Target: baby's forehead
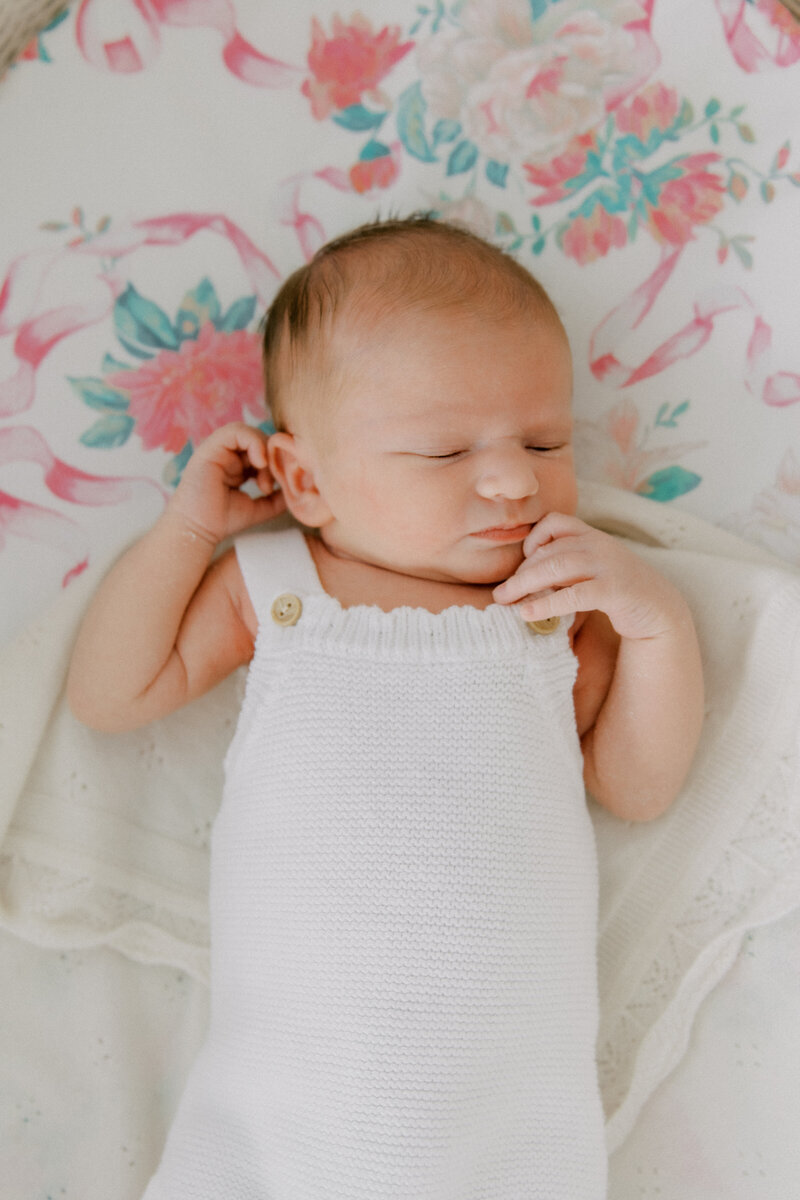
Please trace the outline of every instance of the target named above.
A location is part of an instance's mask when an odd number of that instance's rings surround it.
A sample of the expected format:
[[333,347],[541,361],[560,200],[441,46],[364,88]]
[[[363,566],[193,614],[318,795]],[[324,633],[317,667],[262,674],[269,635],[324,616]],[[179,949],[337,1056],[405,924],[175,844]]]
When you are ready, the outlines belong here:
[[445,297],[417,296],[390,289],[379,289],[367,283],[363,286],[357,285],[342,299],[327,329],[326,346],[343,360],[348,359],[354,362],[361,358],[395,350],[399,342],[407,349],[409,366],[415,353],[424,346],[430,359],[438,358],[443,362],[457,361],[462,345],[484,332],[526,327],[541,340],[546,339],[554,349],[570,354],[569,342],[562,323],[555,310],[541,305],[535,296],[516,298],[516,304],[498,305],[488,288],[479,295],[452,295]]
[[571,425],[572,369],[568,341],[561,325],[538,314],[522,313],[505,320],[463,306],[457,309],[398,313],[378,322],[343,318],[333,358],[340,382],[340,415],[344,406],[351,421],[388,429],[439,427],[456,431],[468,420],[485,424],[485,418],[499,417],[497,423]]

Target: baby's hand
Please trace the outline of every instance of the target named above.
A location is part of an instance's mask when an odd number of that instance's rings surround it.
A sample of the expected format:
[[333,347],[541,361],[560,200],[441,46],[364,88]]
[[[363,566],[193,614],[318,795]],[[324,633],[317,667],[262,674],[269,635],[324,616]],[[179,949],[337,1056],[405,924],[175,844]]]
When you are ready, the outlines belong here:
[[494,589],[493,598],[500,604],[518,604],[520,615],[527,620],[538,620],[580,612],[598,610],[605,612],[619,636],[631,639],[655,638],[667,633],[685,618],[686,605],[680,594],[668,581],[612,536],[591,527],[576,517],[552,512],[533,528],[523,544],[524,560],[513,576]]
[[[169,513],[185,522],[194,533],[215,544],[251,526],[269,520],[284,511],[286,506],[283,494],[275,489],[275,482],[268,466],[266,433],[236,421],[218,429],[195,450],[184,472],[180,483],[168,506]],[[254,498],[240,489],[249,480],[254,480],[263,495]]]

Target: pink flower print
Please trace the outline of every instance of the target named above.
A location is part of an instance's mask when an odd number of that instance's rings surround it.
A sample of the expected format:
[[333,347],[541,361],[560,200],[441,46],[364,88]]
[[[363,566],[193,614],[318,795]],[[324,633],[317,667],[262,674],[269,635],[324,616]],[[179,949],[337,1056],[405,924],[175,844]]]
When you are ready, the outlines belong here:
[[663,83],[654,83],[646,88],[625,105],[618,108],[615,115],[617,128],[621,133],[635,136],[644,144],[653,130],[666,131],[674,122],[679,110],[678,96],[674,89],[666,87]]
[[38,36],[28,43],[24,50],[18,56],[18,61],[34,61],[41,58],[41,53]]
[[331,113],[359,103],[364,93],[378,105],[387,104],[377,86],[390,70],[413,46],[413,42],[399,43],[400,27],[386,27],[374,35],[371,23],[357,12],[347,25],[335,14],[332,22],[333,36],[328,38],[318,20],[312,17],[312,45],[308,55],[308,64],[313,76],[302,84],[301,92],[310,99],[313,116],[320,121]]
[[800,463],[790,449],[780,462],[773,486],[764,489],[754,497],[751,507],[748,511],[734,514],[723,523],[744,538],[758,542],[783,559],[800,565]]
[[625,223],[618,217],[607,212],[601,205],[597,205],[589,218],[579,215],[570,225],[561,237],[561,246],[565,253],[582,265],[592,262],[606,255],[612,247],[622,247],[626,245],[627,235]]
[[519,0],[463,0],[457,5],[458,23],[443,21],[431,37],[419,43],[418,52],[421,91],[432,119],[459,121],[466,135],[483,154],[499,163],[550,163],[575,136],[590,131],[652,71],[656,52],[649,35],[649,13],[637,0],[608,0],[590,5],[584,0],[563,0],[548,5]]
[[360,160],[350,169],[349,176],[352,187],[355,192],[362,194],[377,188],[389,188],[399,176],[399,170],[395,157],[390,154],[367,160]]
[[242,420],[245,409],[258,416],[264,416],[261,350],[257,335],[243,330],[230,333],[218,332],[212,322],[203,325],[196,340],[186,339],[178,351],[164,350],[136,369],[118,372],[108,377],[108,383],[130,394],[129,415],[134,418],[145,449],[161,448],[177,454],[189,440],[196,445],[219,426],[233,420]]
[[796,17],[784,7],[780,0],[757,0],[757,9],[764,14],[767,20],[778,29],[779,33],[800,44],[800,23]]
[[714,153],[691,155],[677,160],[675,165],[681,167],[685,173],[678,178],[669,180],[659,192],[657,208],[648,206],[648,228],[657,241],[674,245],[682,245],[692,238],[694,225],[707,223],[722,209],[724,202],[725,184],[721,177],[707,169],[710,163],[718,161],[720,156]]
[[630,399],[626,398],[607,411],[604,424],[606,431],[618,448],[623,458],[629,457],[635,448],[635,440],[639,422],[639,414],[635,405]]
[[576,453],[581,476],[642,494],[650,494],[660,475],[682,476],[682,491],[691,490],[687,485],[700,480],[676,465],[676,459],[705,446],[702,442],[685,442],[654,448],[648,448],[651,430],[643,427],[639,410],[631,398],[627,396],[594,420],[580,419],[576,421]]
[[584,170],[589,152],[597,150],[597,141],[595,132],[589,132],[572,137],[564,152],[545,164],[526,163],[522,166],[530,183],[545,190],[538,194],[531,203],[536,206],[549,204],[564,198],[569,193],[568,182],[581,174]]

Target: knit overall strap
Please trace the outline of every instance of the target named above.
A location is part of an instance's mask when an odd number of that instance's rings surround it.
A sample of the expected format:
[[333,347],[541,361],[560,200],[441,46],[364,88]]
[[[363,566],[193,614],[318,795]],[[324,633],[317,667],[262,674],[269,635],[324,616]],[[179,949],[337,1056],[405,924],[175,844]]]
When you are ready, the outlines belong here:
[[302,602],[313,595],[318,595],[324,591],[302,532],[299,528],[293,527],[279,531],[261,530],[249,531],[236,539],[235,544],[237,558],[249,596],[260,625],[270,619],[272,606],[278,597],[287,594],[295,595]]

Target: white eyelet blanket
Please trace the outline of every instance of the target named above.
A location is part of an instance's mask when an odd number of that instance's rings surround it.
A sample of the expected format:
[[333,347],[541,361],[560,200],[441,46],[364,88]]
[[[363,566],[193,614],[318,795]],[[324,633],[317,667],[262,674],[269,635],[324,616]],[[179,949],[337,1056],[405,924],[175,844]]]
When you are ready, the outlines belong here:
[[[600,964],[602,1016],[598,1055],[611,1149],[620,1145],[652,1091],[683,1055],[698,1006],[735,960],[744,932],[788,914],[800,904],[800,575],[736,538],[686,515],[603,485],[583,483],[581,512],[586,520],[621,536],[677,583],[692,606],[703,648],[707,687],[706,728],[689,782],[670,812],[652,825],[628,825],[593,807],[601,870]],[[12,931],[38,944],[66,948],[108,945],[143,963],[169,964],[205,981],[207,968],[207,844],[221,789],[221,763],[235,724],[243,677],[239,673],[188,708],[140,731],[114,736],[93,733],[72,719],[62,692],[71,639],[97,573],[92,572],[8,647],[0,660],[0,751],[5,769],[2,854],[2,920]]]
[[233,678],[198,707],[135,736],[106,740],[71,723],[59,699],[72,631],[104,564],[159,514],[196,441],[222,420],[242,417],[268,426],[262,400],[256,322],[282,279],[327,238],[377,215],[423,208],[466,221],[526,262],[554,295],[574,346],[578,460],[585,516],[628,534],[685,588],[696,612],[707,660],[710,717],[688,793],[665,819],[648,828],[622,826],[594,812],[603,868],[601,1077],[609,1119],[612,1200],[794,1200],[800,1172],[797,894],[797,568],[800,564],[800,364],[796,328],[800,209],[800,25],[778,0],[370,0],[350,9],[333,0],[76,0],[36,36],[0,82],[0,611],[0,972],[6,984],[0,1035],[0,1189],[10,1195],[139,1200],[205,1025],[205,886],[208,833],[241,679]]

